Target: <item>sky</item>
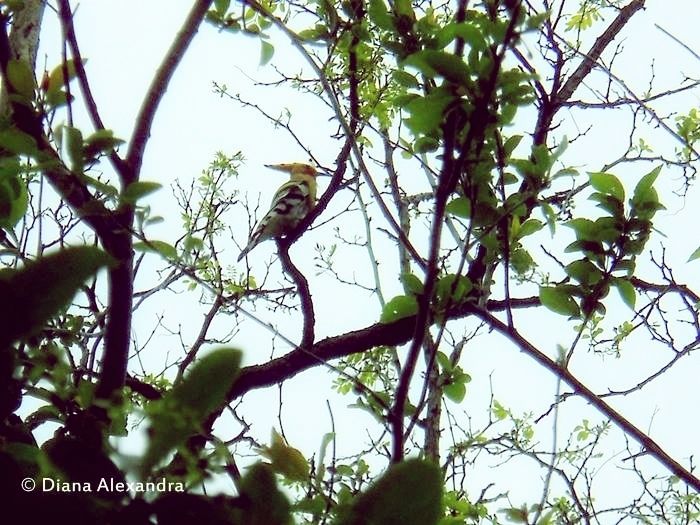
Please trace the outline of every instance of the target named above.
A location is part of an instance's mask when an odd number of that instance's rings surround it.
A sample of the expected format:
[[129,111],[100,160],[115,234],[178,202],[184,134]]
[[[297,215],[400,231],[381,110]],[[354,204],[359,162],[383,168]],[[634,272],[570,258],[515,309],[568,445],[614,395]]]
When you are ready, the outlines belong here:
[[[331,167],[337,145],[329,138],[335,131],[334,123],[317,117],[322,109],[287,89],[257,87],[254,81],[272,81],[270,70],[259,66],[260,46],[255,38],[221,34],[206,23],[200,30],[171,83],[156,118],[143,167],[143,179],[160,183],[165,187],[149,201],[167,221],[149,231],[153,237],[172,241],[179,236],[179,214],[168,189],[176,180],[187,181],[197,177],[217,152],[243,152],[245,159],[237,182],[252,200],[260,196],[263,207],[281,179],[261,166],[265,164],[307,159],[288,134],[260,118],[258,114],[214,93],[212,82],[223,84],[247,100],[264,101],[265,110],[274,115],[290,107],[293,122],[324,165]],[[76,28],[83,55],[88,58],[86,69],[104,121],[119,137],[128,137],[144,92],[192,2],[181,0],[102,0],[77,4]],[[636,90],[643,91],[649,80],[649,66],[653,59],[656,89],[676,85],[682,75],[700,78],[700,62],[654,26],[659,25],[700,52],[700,35],[697,30],[700,6],[695,0],[675,0],[672,10],[666,0],[648,0],[646,10],[633,18],[621,39],[627,53],[619,59],[617,72]],[[452,408],[456,413],[482,406],[492,390],[507,399],[514,413],[532,411],[539,414],[551,404],[557,381],[509,344],[490,333],[477,338],[488,351],[479,352],[479,344],[466,352],[464,367],[473,377],[466,406]],[[291,443],[310,455],[316,452],[323,433],[331,430],[326,401],[333,407],[340,451],[350,451],[367,437],[352,431],[373,423],[365,413],[344,408],[353,400],[332,395],[328,389],[332,378],[325,370],[303,373],[284,386],[286,430]],[[700,370],[696,359],[685,368],[677,367],[660,383],[651,385],[645,394],[610,401],[681,459],[699,452],[700,428],[687,411],[698,403],[698,393],[686,389]],[[660,229],[668,237],[662,241],[670,260],[684,261],[700,243],[696,228],[687,228],[697,222],[698,191],[694,188],[684,202],[677,199],[660,216]],[[341,317],[333,314],[333,299],[323,294],[320,286],[314,292],[326,309],[319,309],[319,336],[331,335],[370,324],[378,318],[379,308],[376,299],[360,292],[351,293],[342,308],[352,313]],[[157,316],[166,311],[170,329],[181,327],[188,338],[198,325],[187,322],[202,313],[192,298],[185,302],[174,296],[171,303],[147,305],[134,326],[144,339]],[[612,122],[607,136],[588,136],[572,144],[566,158],[572,163],[597,171],[594,158],[606,159],[600,148],[616,151],[627,135]],[[574,363],[574,369],[590,387],[626,386],[630,361],[608,358],[603,368]],[[277,425],[277,390],[273,388],[246,396],[246,403],[269,409],[258,411],[255,430],[259,439],[267,439],[271,427]],[[54,17],[48,10],[37,67],[50,69],[60,61],[60,37]],[[270,356],[269,341],[248,323],[235,339],[246,351],[246,362],[263,362]],[[571,340],[571,329],[552,313],[547,319],[557,330],[537,330],[529,336],[553,355],[557,345]],[[303,64],[284,40],[274,36],[276,51],[271,63],[292,71]],[[153,360],[174,359],[180,347],[176,337],[163,335]],[[700,102],[696,93],[659,106],[664,113],[682,111]],[[675,277],[698,287],[697,264],[679,265]],[[657,356],[632,360],[635,374],[643,367],[655,369]],[[571,109],[571,121],[581,129],[586,129],[588,115]],[[238,243],[246,242],[247,221],[233,228]],[[525,395],[512,395],[509,389],[524,382],[532,386]],[[312,433],[304,423],[304,414],[319,414]],[[680,181],[666,182],[662,193],[669,197]],[[523,324],[543,321],[527,312],[520,314]],[[294,250],[313,249],[313,240],[304,238]],[[528,487],[514,489],[513,499],[528,497]],[[630,192],[634,180],[623,168],[621,176]],[[239,252],[233,243],[226,255],[232,265]],[[274,251],[271,243],[257,248],[266,258]],[[281,319],[278,324],[283,332],[296,330]],[[565,403],[586,410],[581,400],[570,400]],[[401,293],[398,281],[386,294]],[[352,261],[341,261],[341,268],[351,271]],[[315,235],[333,235],[330,226]],[[665,148],[677,146],[666,141]],[[609,118],[598,113],[593,118]]]

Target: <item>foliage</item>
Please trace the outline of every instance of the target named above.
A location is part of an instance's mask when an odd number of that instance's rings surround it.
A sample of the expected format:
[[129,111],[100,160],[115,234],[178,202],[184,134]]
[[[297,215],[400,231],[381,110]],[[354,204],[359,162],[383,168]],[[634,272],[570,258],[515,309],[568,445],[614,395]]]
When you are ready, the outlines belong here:
[[[680,361],[691,364],[700,334],[697,292],[677,279],[662,247],[662,211],[693,195],[699,134],[696,107],[661,118],[655,103],[697,90],[697,83],[639,95],[614,73],[610,50],[644,2],[594,1],[548,3],[501,0],[441,2],[398,0],[196,1],[143,98],[131,137],[123,137],[103,124],[78,43],[70,1],[58,0],[57,11],[66,51],[37,81],[34,65],[14,50],[7,32],[18,23],[24,2],[1,3],[0,61],[4,91],[0,136],[0,489],[13,513],[33,523],[79,516],[87,523],[373,524],[595,523],[601,515],[617,521],[633,515],[648,523],[688,523],[700,517],[699,483],[691,458],[673,456],[607,398],[645,393]],[[157,108],[193,37],[214,28],[221,47],[252,41],[261,51],[257,75],[273,75],[274,82],[258,82],[252,102],[216,82],[216,96],[289,137],[329,178],[318,204],[293,232],[275,240],[274,257],[265,261],[262,248],[246,265],[230,266],[260,211],[244,183],[245,155],[218,153],[197,178],[172,185],[179,226],[156,239],[154,228],[170,219],[167,190],[143,163]],[[572,114],[612,110],[631,127],[620,154],[594,151]],[[313,387],[313,398],[353,399],[338,430],[328,401],[332,430],[322,433],[318,415],[303,405],[285,424],[293,396],[283,389],[298,379]],[[306,143],[307,112],[269,110],[283,95],[312,104],[318,128],[331,121],[324,144]],[[612,464],[635,493],[601,498],[598,480]],[[624,389],[597,376],[604,366],[626,365],[634,386]],[[497,388],[479,362],[491,359],[509,379],[510,393]],[[259,405],[245,394],[278,386],[278,406]],[[140,452],[127,455],[119,445],[143,430]],[[314,456],[296,441],[299,428],[320,447]],[[159,300],[166,310],[152,327],[145,311]],[[319,369],[332,374],[335,391],[324,392]],[[556,393],[539,400],[546,377],[556,381]],[[28,491],[26,484],[48,482],[59,488]],[[641,367],[635,345],[654,356]],[[592,408],[571,408],[573,395]],[[662,129],[661,139],[646,139],[652,129]],[[268,445],[259,436],[274,425]],[[233,341],[250,334],[250,346]]]

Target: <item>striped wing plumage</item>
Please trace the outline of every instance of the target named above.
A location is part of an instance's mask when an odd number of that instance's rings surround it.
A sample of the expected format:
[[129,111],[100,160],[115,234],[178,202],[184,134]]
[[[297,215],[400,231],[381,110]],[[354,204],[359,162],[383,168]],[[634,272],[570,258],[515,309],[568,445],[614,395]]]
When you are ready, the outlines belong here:
[[259,243],[270,238],[280,238],[296,227],[299,223],[313,208],[315,204],[315,183],[312,177],[306,176],[300,177],[293,174],[292,178],[278,189],[273,197],[270,208],[253,232],[247,245],[238,257],[239,261]]

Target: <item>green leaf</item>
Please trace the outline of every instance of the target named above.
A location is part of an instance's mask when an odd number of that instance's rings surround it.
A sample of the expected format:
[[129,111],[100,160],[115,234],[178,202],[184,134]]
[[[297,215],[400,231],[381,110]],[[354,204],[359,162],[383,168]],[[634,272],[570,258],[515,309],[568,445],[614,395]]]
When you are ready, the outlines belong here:
[[231,348],[221,348],[211,352],[196,362],[187,375],[159,400],[151,403],[146,409],[151,421],[149,432],[150,441],[142,462],[142,472],[147,473],[171,451],[184,443],[187,438],[199,430],[202,423],[209,415],[226,401],[226,396],[237,376],[240,368],[241,351]]
[[410,130],[416,135],[421,134],[432,134],[437,133],[442,122],[445,108],[451,103],[454,97],[441,92],[436,92],[423,97],[414,97],[406,104],[405,108],[410,115],[405,121]]
[[[252,35],[258,35],[262,32],[260,28],[257,24],[251,23],[246,26],[244,30],[247,34]],[[253,12],[251,9],[249,12]]]
[[510,137],[504,142],[503,147],[504,153],[506,158],[509,158],[520,143],[523,137],[522,135],[515,135]]
[[468,45],[472,48],[479,50],[486,49],[487,45],[483,35],[483,30],[470,22],[453,23],[446,24],[438,33],[437,36],[437,46],[440,50],[445,47],[456,38],[460,38]]
[[327,453],[328,446],[333,443],[337,436],[335,432],[328,432],[323,435],[319,449],[319,453],[316,462],[317,468],[315,476],[318,483],[324,478],[325,472],[325,460]]
[[64,140],[70,161],[72,170],[77,173],[82,173],[84,167],[83,142],[83,136],[81,131],[77,128],[65,125],[67,126],[63,126],[63,132]]
[[406,294],[420,295],[423,291],[423,284],[419,278],[415,274],[409,273],[403,273],[400,275],[400,279],[403,285]]
[[636,297],[636,291],[633,285],[628,279],[624,278],[616,278],[613,280],[613,284],[617,289],[624,303],[628,306],[633,310],[635,309]]
[[521,225],[519,229],[517,238],[520,239],[535,233],[543,228],[545,224],[541,221],[537,219],[528,219]]
[[378,480],[363,493],[356,497],[347,513],[337,521],[337,525],[435,525],[440,519],[443,481],[440,467],[427,461],[415,459],[410,459],[393,465]]
[[383,0],[370,0],[368,10],[368,14],[370,19],[378,28],[389,31],[394,29],[393,17],[389,12],[385,3]]
[[551,525],[555,522],[553,521],[554,515],[554,510],[549,510],[547,513],[543,514],[541,518],[537,521],[537,525]]
[[108,184],[84,174],[82,174],[81,179],[89,186],[95,188],[99,192],[106,196],[113,198],[119,197],[119,190],[115,186]]
[[230,3],[231,0],[214,0],[214,7],[217,13],[221,15],[222,16],[224,16],[228,10]]
[[463,197],[459,197],[449,202],[446,207],[446,211],[451,214],[463,218],[471,218],[471,204],[468,198]]
[[400,295],[393,298],[385,304],[379,321],[384,324],[388,324],[403,318],[412,316],[416,314],[418,310],[418,304],[415,296]]
[[597,207],[606,211],[613,217],[618,218],[622,218],[624,215],[624,205],[623,201],[619,200],[615,197],[598,192],[594,192],[589,198],[590,201],[598,202]]
[[428,136],[422,136],[417,139],[413,145],[413,152],[420,154],[435,151],[439,148],[440,142],[436,139],[432,137]]
[[511,252],[510,259],[510,263],[513,269],[521,276],[525,274],[535,267],[535,262],[527,250],[521,248],[517,248]]
[[426,49],[412,54],[405,60],[405,64],[415,67],[429,77],[441,76],[448,81],[461,86],[469,86],[471,82],[469,69],[461,57],[446,52]]
[[415,15],[411,4],[411,0],[394,0],[394,6],[395,10],[398,15],[403,15],[411,17],[413,19],[415,19]]
[[21,270],[5,270],[0,276],[0,321],[0,349],[15,340],[32,335],[42,328],[48,319],[54,316],[67,306],[84,281],[95,274],[99,269],[107,265],[111,259],[104,251],[94,247],[82,247],[68,248],[28,263]]
[[14,128],[11,128],[0,131],[0,147],[15,155],[23,155],[32,156],[36,154],[38,150],[37,144],[34,138],[30,135]]
[[575,231],[577,240],[596,240],[596,233],[597,229],[594,222],[586,218],[576,218],[564,223],[564,226],[572,228]]
[[594,236],[593,240],[600,241],[609,244],[609,245],[619,240],[622,235],[621,228],[625,227],[617,217],[599,217],[594,223]]
[[540,287],[539,292],[539,296],[541,301],[544,306],[556,313],[569,316],[576,317],[580,316],[580,310],[577,304],[570,294],[558,287]]
[[[46,94],[46,102],[50,108],[56,108],[63,105],[67,103],[69,99],[67,91],[60,90],[58,91],[48,91]],[[75,98],[72,94],[70,97],[71,102]]]
[[630,203],[632,207],[632,215],[643,219],[650,220],[658,209],[664,209],[664,206],[659,202],[657,190],[652,186],[660,173],[661,167],[657,167],[649,173],[642,177],[636,186]]
[[274,46],[266,40],[261,40],[261,46],[260,65],[266,65],[272,58],[274,54]]
[[288,445],[284,439],[277,431],[273,429],[271,443],[269,447],[265,447],[260,450],[261,455],[270,460],[273,470],[291,481],[307,481],[309,476],[309,463],[299,450]]
[[421,98],[420,96],[415,93],[407,93],[401,94],[393,97],[392,102],[395,107],[400,108],[406,108],[411,101]]
[[155,182],[143,181],[138,181],[130,184],[125,189],[121,197],[122,202],[132,204],[147,195],[159,190],[162,186],[161,184]]
[[435,293],[439,309],[445,308],[449,304],[453,306],[461,304],[466,298],[473,287],[471,280],[467,277],[462,275],[448,274],[438,280],[435,289]]
[[543,202],[540,206],[541,211],[546,219],[550,234],[552,237],[556,233],[557,215],[554,209],[549,203]]
[[528,514],[526,506],[523,506],[519,508],[514,507],[505,509],[503,511],[506,515],[509,521],[516,523],[528,523]]
[[27,62],[23,60],[13,60],[8,61],[7,68],[7,75],[9,82],[17,93],[25,99],[31,101],[34,97],[34,91],[36,86],[34,74],[31,68]]
[[700,247],[698,247],[689,257],[687,262],[690,262],[696,259],[700,258]]
[[580,283],[586,285],[594,285],[602,279],[603,275],[600,269],[597,268],[592,262],[587,259],[581,259],[571,263],[565,267],[565,270],[568,275]]
[[443,352],[438,351],[436,355],[436,360],[440,367],[443,372],[450,372],[454,369],[454,365],[451,362],[449,357]]
[[443,390],[446,397],[455,403],[461,403],[464,399],[466,395],[466,386],[464,382],[454,382],[444,386]]
[[501,421],[507,418],[510,412],[498,401],[494,399],[491,409],[492,414],[497,420]]
[[633,275],[635,271],[636,267],[636,263],[634,257],[630,258],[624,259],[617,262],[614,269],[615,272],[623,272],[629,277]]
[[166,242],[157,240],[150,240],[146,242],[142,241],[134,243],[134,250],[141,252],[150,252],[159,254],[168,259],[177,259],[177,250],[170,244]]
[[535,172],[540,176],[547,172],[551,167],[554,161],[553,154],[549,150],[548,146],[544,144],[533,145],[531,154],[534,161]]
[[415,76],[405,71],[396,69],[392,73],[392,80],[396,82],[399,85],[409,88],[414,88],[419,86],[419,83]]
[[634,189],[632,200],[632,204],[645,201],[647,195],[653,188],[655,182],[661,171],[661,166],[658,166],[650,172],[642,177]]
[[113,131],[109,129],[102,129],[95,132],[85,139],[83,147],[83,156],[87,159],[92,159],[102,153],[108,153],[115,149],[118,146],[124,143],[124,140],[117,138],[113,136]]
[[47,92],[57,92],[63,89],[76,75],[76,64],[74,59],[69,59],[63,64],[56,66],[50,73],[48,79]]
[[[225,520],[216,523],[221,523],[261,525],[285,525],[293,522],[290,516],[291,508],[288,499],[278,488],[274,472],[270,466],[263,463],[257,463],[251,466],[239,483],[240,491],[239,497],[246,502],[242,507],[241,519],[237,521]],[[199,523],[214,523],[201,521]]]
[[620,202],[624,202],[625,196],[624,187],[617,177],[609,173],[593,172],[589,174],[589,179],[592,187],[603,194],[612,196]]
[[28,193],[26,183],[15,173],[5,173],[0,175],[0,228],[12,229],[24,216],[28,206]]
[[188,412],[200,421],[211,413],[225,401],[227,393],[231,388],[240,368],[241,351],[234,348],[221,348],[211,352],[199,360],[185,378],[174,385],[173,389],[163,398],[165,404],[173,403],[174,408]]

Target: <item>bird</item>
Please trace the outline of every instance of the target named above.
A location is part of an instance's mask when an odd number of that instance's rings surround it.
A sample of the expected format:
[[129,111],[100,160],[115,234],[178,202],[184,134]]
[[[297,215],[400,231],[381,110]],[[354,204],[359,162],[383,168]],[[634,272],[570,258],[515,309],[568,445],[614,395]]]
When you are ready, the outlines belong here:
[[262,241],[272,238],[278,238],[286,235],[294,229],[301,221],[315,206],[317,189],[316,178],[317,172],[313,166],[302,163],[285,163],[281,164],[264,165],[268,168],[289,173],[291,178],[277,190],[272,199],[269,211],[260,221],[250,236],[249,241],[238,257],[239,262]]

